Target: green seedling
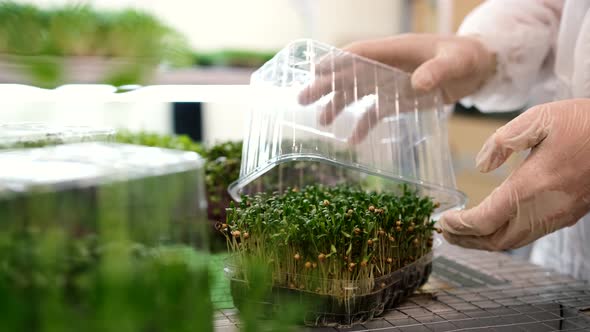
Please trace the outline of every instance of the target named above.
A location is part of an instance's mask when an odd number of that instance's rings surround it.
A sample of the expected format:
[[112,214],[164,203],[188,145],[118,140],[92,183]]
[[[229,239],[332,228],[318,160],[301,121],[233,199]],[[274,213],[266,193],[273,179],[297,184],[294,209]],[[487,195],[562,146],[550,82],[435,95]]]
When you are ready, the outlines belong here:
[[227,208],[227,221],[216,226],[226,237],[229,252],[233,254],[233,262],[242,278],[247,278],[248,262],[253,257],[271,266],[273,286],[317,293],[345,299],[349,296],[344,285],[355,284],[355,296],[372,293],[381,286],[374,281],[388,275],[413,262],[430,252],[433,244],[432,232],[436,230],[430,217],[437,205],[429,197],[421,197],[415,192],[403,186],[400,194],[367,192],[355,187],[342,185],[331,187],[317,185],[300,188],[288,189],[283,192],[265,193],[242,197],[242,201]]

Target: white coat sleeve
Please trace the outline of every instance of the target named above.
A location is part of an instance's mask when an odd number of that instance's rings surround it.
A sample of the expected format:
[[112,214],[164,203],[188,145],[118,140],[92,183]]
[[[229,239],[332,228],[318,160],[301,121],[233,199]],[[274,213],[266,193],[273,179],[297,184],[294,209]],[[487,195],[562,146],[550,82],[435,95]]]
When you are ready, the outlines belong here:
[[459,29],[458,34],[475,36],[482,41],[487,48],[495,53],[498,65],[495,75],[491,78],[474,94],[461,100],[462,104],[468,107],[474,106],[483,112],[515,111],[527,106],[532,88],[538,81],[545,66],[552,65],[548,59],[556,43],[564,0],[488,0],[479,6],[466,17]]

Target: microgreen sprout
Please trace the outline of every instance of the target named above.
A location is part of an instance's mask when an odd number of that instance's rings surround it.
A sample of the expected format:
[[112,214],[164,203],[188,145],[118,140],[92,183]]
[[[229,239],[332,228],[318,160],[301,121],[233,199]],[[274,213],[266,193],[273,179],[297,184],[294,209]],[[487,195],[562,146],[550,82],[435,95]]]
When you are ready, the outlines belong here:
[[[226,236],[228,249],[233,255],[234,264],[244,270],[248,269],[248,262],[252,257],[267,262],[273,272],[273,286],[299,289],[344,298],[348,296],[345,285],[353,282],[359,288],[356,294],[368,294],[381,286],[374,281],[396,271],[430,252],[433,244],[432,235],[435,230],[434,223],[430,218],[436,205],[430,198],[420,196],[406,187],[402,187],[401,194],[367,192],[355,187],[341,185],[333,187],[314,185],[293,190],[289,187],[281,193],[261,193],[251,196],[243,196],[240,203],[232,203],[227,210],[227,222],[217,228]],[[238,231],[249,235],[247,240],[233,236]]]

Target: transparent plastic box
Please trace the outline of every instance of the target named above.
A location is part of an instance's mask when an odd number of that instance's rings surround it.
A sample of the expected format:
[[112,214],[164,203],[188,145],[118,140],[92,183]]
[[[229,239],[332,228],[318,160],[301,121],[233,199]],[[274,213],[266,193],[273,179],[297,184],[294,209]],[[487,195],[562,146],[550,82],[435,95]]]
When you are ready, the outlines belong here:
[[0,153],[2,168],[0,175],[0,234],[7,235],[30,227],[41,230],[54,228],[65,230],[72,241],[87,237],[100,237],[106,223],[125,234],[126,240],[145,246],[155,246],[163,244],[184,244],[202,250],[207,249],[206,222],[206,203],[204,189],[204,162],[197,153],[113,143],[77,143],[42,148],[11,150]]
[[204,162],[197,153],[121,144],[92,142],[68,144],[48,147],[0,151],[0,273],[0,290],[2,305],[9,309],[0,312],[0,321],[11,331],[42,331],[53,329],[61,331],[97,330],[117,330],[124,326],[132,326],[133,330],[151,331],[186,330],[178,326],[210,325],[213,309],[210,297],[209,250],[204,189]]
[[86,126],[62,126],[43,123],[25,122],[20,123],[10,123],[0,124],[0,150],[33,147],[39,147],[69,143],[74,143],[94,141],[114,141],[115,130],[111,128],[97,128]]
[[[467,200],[461,192],[457,191],[447,135],[447,118],[450,112],[445,110],[440,92],[420,93],[412,89],[409,74],[393,68],[312,40],[300,40],[289,45],[252,75],[251,86],[262,88],[281,88],[290,91],[298,100],[275,105],[263,102],[251,109],[246,124],[240,178],[229,187],[229,192],[236,201],[243,194],[251,194],[262,191],[280,191],[285,188],[317,183],[329,185],[343,182],[358,184],[369,190],[397,190],[400,184],[406,184],[441,204],[434,217],[447,210],[462,208]],[[334,122],[324,121],[332,117]]]

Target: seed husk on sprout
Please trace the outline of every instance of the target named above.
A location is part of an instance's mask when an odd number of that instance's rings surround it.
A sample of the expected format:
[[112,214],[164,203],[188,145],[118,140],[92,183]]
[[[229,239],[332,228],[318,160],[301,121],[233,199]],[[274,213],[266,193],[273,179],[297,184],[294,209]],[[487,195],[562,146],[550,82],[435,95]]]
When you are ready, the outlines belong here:
[[299,253],[297,253],[292,257],[297,261],[299,261],[301,257]]

